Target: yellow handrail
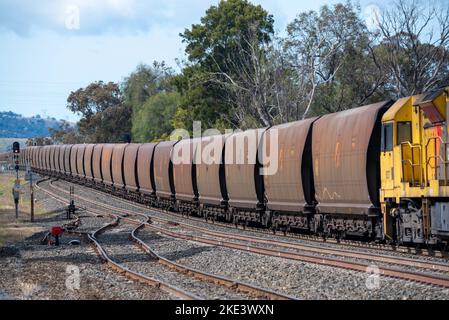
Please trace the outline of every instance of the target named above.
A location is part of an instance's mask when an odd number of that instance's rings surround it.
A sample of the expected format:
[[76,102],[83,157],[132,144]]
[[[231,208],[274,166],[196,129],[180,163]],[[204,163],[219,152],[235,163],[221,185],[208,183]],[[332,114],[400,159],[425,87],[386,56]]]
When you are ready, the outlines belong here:
[[[419,166],[419,180],[420,186],[423,186],[423,182],[422,161],[421,163],[422,148],[420,144],[412,144],[408,141],[401,143],[401,149],[402,169],[402,173],[403,181],[405,181],[405,163],[409,163],[411,167],[412,171],[412,184],[415,185],[415,172],[414,168]],[[410,147],[411,155],[411,160],[409,159],[404,159],[403,154],[404,156],[404,146],[406,146]],[[419,159],[418,163],[415,163],[414,158],[414,154],[413,150],[418,148],[419,152]]]
[[[445,142],[440,136],[435,136],[437,137],[429,137],[425,147],[426,153],[426,175],[428,180],[428,169],[430,165],[430,162],[433,158],[435,161],[435,175],[437,175],[437,169],[441,167],[440,166],[442,163],[444,166],[444,182],[446,186],[448,183],[447,168],[447,164],[449,164],[449,162],[447,158],[447,146],[449,142]],[[440,155],[442,154],[437,153],[437,140],[439,140],[442,146],[443,145],[444,147],[444,158]],[[434,154],[433,156],[429,156],[428,149],[430,142],[430,141],[434,141]],[[439,160],[441,161],[436,161]]]

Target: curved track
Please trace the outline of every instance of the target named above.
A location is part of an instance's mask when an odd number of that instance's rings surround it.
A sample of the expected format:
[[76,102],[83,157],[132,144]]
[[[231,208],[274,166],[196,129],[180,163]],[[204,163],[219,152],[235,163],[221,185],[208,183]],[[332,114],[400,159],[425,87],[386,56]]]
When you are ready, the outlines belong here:
[[[106,214],[113,217],[114,221],[107,224],[92,232],[80,232],[68,230],[70,232],[86,235],[95,247],[102,260],[112,269],[126,276],[131,279],[157,287],[182,299],[201,299],[201,298],[180,288],[131,270],[111,258],[98,239],[99,235],[118,225],[121,219],[137,225],[131,232],[131,237],[134,242],[147,253],[157,260],[161,264],[172,269],[181,274],[188,275],[196,279],[225,287],[229,289],[258,299],[275,300],[291,300],[296,298],[285,295],[263,288],[252,285],[239,281],[232,280],[225,277],[214,275],[190,268],[160,256],[156,253],[143,241],[137,235],[139,230],[150,225],[148,221],[150,221],[150,217],[145,217],[145,221],[136,220],[128,218],[126,214],[122,216],[112,213]],[[43,188],[37,184],[39,189],[58,201],[68,204],[68,200],[55,193]],[[88,212],[98,216],[102,216],[104,212],[89,208]],[[78,216],[75,220],[79,221]],[[65,190],[60,191],[67,193]]]
[[[244,236],[237,236],[234,234],[228,234],[213,232],[213,237],[207,237],[172,231],[162,227],[158,227],[154,225],[146,224],[146,226],[154,231],[177,239],[190,240],[202,243],[224,247],[271,256],[281,257],[294,260],[312,263],[364,272],[370,267],[370,263],[361,263],[349,261],[342,259],[317,257],[312,255],[284,250],[268,248],[259,246],[254,246],[253,243],[267,242],[259,238]],[[413,271],[391,267],[381,266],[379,269],[381,275],[443,287],[449,287],[449,277],[421,272]],[[409,266],[417,261],[409,259],[388,257],[377,255],[364,255],[357,252],[357,258],[386,262],[401,265],[405,265]],[[147,215],[120,208],[113,207],[109,205],[78,196],[77,197],[81,200],[104,209],[117,211],[129,215],[142,216],[147,217]],[[422,262],[412,265],[417,268],[422,268],[446,272],[448,267],[447,264],[441,264]],[[330,254],[338,256],[355,257],[353,253],[326,248],[321,250],[314,247],[314,252]],[[296,249],[304,250],[305,247],[277,241],[268,241],[271,245],[285,248],[296,246]],[[210,236],[210,232],[202,228],[184,224],[178,223],[181,227],[193,229],[206,233]],[[157,220],[162,223],[168,223],[167,219],[152,217],[153,220]],[[59,187],[52,186],[62,192],[67,192]],[[238,243],[245,240],[248,243]]]
[[[387,252],[395,252],[414,255],[419,255],[432,257],[449,259],[449,252],[446,250],[437,250],[429,248],[423,248],[390,244],[365,242],[358,240],[324,238],[313,235],[312,235],[287,232],[283,234],[285,238],[295,240],[302,240],[311,241],[319,243],[327,243],[339,245],[343,247],[372,249]],[[267,229],[263,229],[249,226],[231,225],[227,223],[211,220],[207,220],[203,218],[192,216],[183,216],[189,219],[204,222],[220,226],[225,228],[232,229],[240,228],[244,230],[247,229],[255,233],[263,235],[272,234],[273,232]],[[122,201],[128,205],[140,209],[149,209],[152,211],[160,212],[178,219],[182,215],[165,210],[153,207],[149,207],[145,205],[118,197],[116,197],[117,200]],[[92,192],[102,195],[105,195],[104,191],[95,189],[91,189]],[[77,183],[68,181],[71,183]]]

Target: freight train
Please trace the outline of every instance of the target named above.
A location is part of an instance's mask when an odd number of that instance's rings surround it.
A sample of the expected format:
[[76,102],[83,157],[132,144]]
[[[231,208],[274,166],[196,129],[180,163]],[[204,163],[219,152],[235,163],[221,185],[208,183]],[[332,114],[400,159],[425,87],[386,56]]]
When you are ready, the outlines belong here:
[[[385,241],[414,244],[447,244],[449,237],[449,169],[448,150],[449,87],[393,101],[386,101],[318,117],[271,127],[227,134],[155,143],[133,144],[89,144],[28,147],[21,154],[21,165],[28,164],[36,172],[97,188],[147,205],[211,219],[218,219],[237,224],[254,224],[275,230],[292,230],[329,237],[359,237],[373,241]],[[276,169],[271,172],[267,166],[277,161]],[[175,157],[183,157],[184,161],[175,161]],[[256,137],[256,143],[249,137]]]

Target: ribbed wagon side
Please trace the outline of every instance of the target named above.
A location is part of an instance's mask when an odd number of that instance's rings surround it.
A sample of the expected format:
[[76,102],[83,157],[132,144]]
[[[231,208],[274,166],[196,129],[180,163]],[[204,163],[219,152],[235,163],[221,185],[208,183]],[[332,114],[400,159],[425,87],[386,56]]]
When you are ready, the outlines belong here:
[[84,164],[85,176],[85,180],[86,184],[90,184],[92,183],[94,178],[93,169],[93,162],[92,164],[93,159],[92,159],[95,146],[97,145],[93,144],[87,144],[85,149],[83,162]]
[[128,145],[129,144],[114,144],[112,156],[111,160],[112,176],[113,186],[116,192],[124,194],[125,183],[124,178],[124,157],[125,151]]
[[173,148],[177,141],[167,141],[161,142],[155,148],[153,164],[155,186],[156,196],[160,205],[166,208],[173,208],[175,203],[175,188],[173,178],[173,165],[171,159]]
[[25,161],[26,157],[26,149],[24,148],[22,149],[21,150],[21,151],[19,155],[19,165],[22,169],[23,170],[25,169],[26,159]]
[[156,188],[155,190],[154,171],[153,161],[154,159],[154,153],[157,143],[145,143],[140,146],[139,151],[137,155],[137,179],[139,183],[139,192],[144,202],[150,204],[154,204],[155,196]]
[[85,176],[84,159],[86,147],[85,143],[80,145],[78,145],[77,152],[76,161],[77,171],[76,176],[78,180],[84,182],[85,180]]
[[50,169],[50,162],[49,164],[50,156],[50,146],[44,146],[43,149],[43,172],[44,170],[45,174],[48,174]]
[[137,167],[139,150],[142,144],[136,144],[132,143],[128,144],[124,152],[123,163],[124,181],[125,187],[127,194],[130,198],[138,200],[136,197],[139,189],[138,171]]
[[226,187],[229,199],[229,210],[234,223],[244,222],[245,224],[250,223],[261,223],[266,225],[263,214],[265,209],[263,177],[260,172],[261,165],[258,158],[258,147],[265,129],[247,130],[248,131],[234,133],[226,139],[225,146],[225,155],[224,159],[225,165],[225,169]]
[[41,146],[38,153],[38,168],[41,173],[43,173],[44,169],[44,146]]
[[80,145],[76,144],[72,146],[70,154],[70,170],[71,168],[70,177],[73,179],[77,180],[78,170],[77,166],[77,162],[78,152]]
[[180,141],[174,146],[172,155],[173,171],[173,177],[176,195],[177,208],[181,214],[185,214],[198,213],[198,191],[196,179],[196,165],[194,159],[198,144],[202,141],[198,138],[193,139],[185,139]]
[[19,165],[19,167],[23,168],[25,161],[24,162],[25,153],[25,149],[21,149],[20,152],[18,159]]
[[112,156],[114,149],[114,144],[104,144],[103,146],[101,158],[101,170],[103,182],[107,190],[112,191],[113,187],[112,166]]
[[55,147],[54,145],[49,147],[49,163],[50,173],[52,176],[56,175],[56,164],[55,157],[56,145]]
[[200,210],[200,214],[206,217],[213,217],[214,219],[219,217],[229,219],[228,210],[228,195],[226,187],[225,170],[223,158],[224,154],[225,141],[227,136],[223,135],[215,135],[201,138],[201,142],[195,154],[196,172],[197,184],[199,196]]
[[57,176],[60,176],[61,171],[60,166],[60,153],[63,146],[61,145],[56,145],[55,148],[54,158],[55,164],[55,173],[53,173]]
[[60,147],[59,154],[59,174],[62,176],[66,175],[65,174],[65,151],[67,147],[67,145],[63,145]]
[[314,207],[316,203],[314,192],[311,145],[313,125],[315,118],[293,122],[272,127],[264,133],[259,151],[263,165],[263,175],[266,199],[266,215],[271,218],[274,229],[283,228],[295,228],[309,231],[314,228],[313,221]]
[[35,171],[38,167],[37,168],[38,164],[37,160],[38,148],[40,147],[34,146],[32,147],[31,148],[30,154],[31,158],[31,168]]
[[380,160],[381,118],[392,102],[382,102],[366,106],[323,116],[314,123],[312,138],[312,151],[315,193],[318,203],[317,208],[318,214],[316,218],[317,222],[326,233],[338,236],[353,235],[371,237],[381,231],[380,220],[380,205],[379,200],[380,178]]
[[103,183],[102,166],[102,154],[104,146],[104,144],[96,144],[93,150],[92,159],[92,170],[94,182],[95,184],[100,185]]
[[74,145],[66,145],[64,152],[64,174],[66,178],[70,178],[71,176],[72,169],[71,166],[71,157],[72,147],[73,149]]
[[39,168],[42,173],[44,172],[45,168],[45,148],[46,147],[42,146],[39,151]]

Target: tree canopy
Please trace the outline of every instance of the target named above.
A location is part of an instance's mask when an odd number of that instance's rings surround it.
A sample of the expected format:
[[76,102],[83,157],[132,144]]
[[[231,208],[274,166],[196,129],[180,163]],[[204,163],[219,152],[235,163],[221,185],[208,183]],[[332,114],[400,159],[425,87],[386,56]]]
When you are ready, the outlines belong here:
[[235,105],[229,103],[229,92],[215,80],[230,77],[238,77],[240,71],[230,65],[229,61],[235,61],[240,58],[243,50],[249,50],[254,43],[247,42],[248,38],[255,39],[255,45],[261,46],[270,42],[274,32],[274,18],[259,5],[255,5],[245,0],[230,0],[228,1],[220,1],[217,6],[211,6],[198,24],[194,24],[190,29],[186,29],[180,36],[186,45],[186,53],[188,60],[181,74],[176,77],[174,82],[182,96],[181,103],[181,109],[176,113],[178,122],[185,124],[187,128],[191,128],[192,119],[202,121],[204,125],[209,127],[238,126],[238,122],[233,115]]
[[106,83],[99,81],[91,84],[85,88],[82,88],[70,94],[67,100],[68,108],[82,117],[78,123],[79,132],[85,142],[92,143],[126,142],[131,140],[131,118],[132,112],[131,108],[124,103],[122,94],[118,84],[112,82]]
[[449,8],[423,7],[419,1],[397,0],[386,7],[368,28],[358,5],[350,1],[323,6],[318,10],[300,12],[288,24],[283,37],[274,31],[274,17],[262,7],[247,0],[222,0],[206,10],[203,17],[179,35],[185,46],[185,60],[180,62],[178,73],[163,62],[154,62],[150,65],[141,64],[119,84],[97,82],[71,93],[67,107],[82,118],[75,128],[64,127],[54,131],[54,141],[113,142],[125,141],[146,142],[167,138],[174,128],[192,130],[193,121],[201,121],[203,129],[247,128],[264,127],[351,108],[377,101],[411,95],[435,89],[449,83]]

